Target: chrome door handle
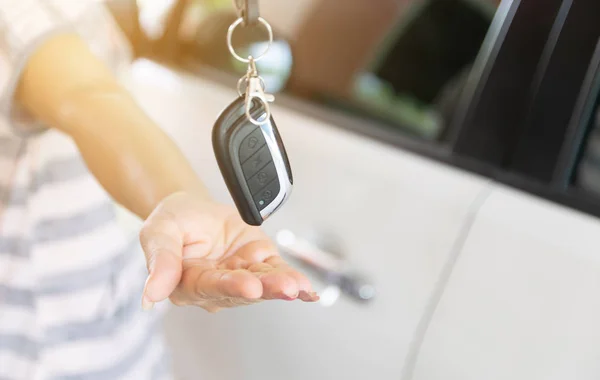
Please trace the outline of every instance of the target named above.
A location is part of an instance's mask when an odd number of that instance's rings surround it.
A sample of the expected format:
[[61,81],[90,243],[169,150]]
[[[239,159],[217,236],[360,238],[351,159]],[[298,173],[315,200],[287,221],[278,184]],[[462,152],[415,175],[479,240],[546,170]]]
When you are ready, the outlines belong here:
[[355,301],[363,303],[368,302],[373,300],[376,294],[376,290],[374,284],[361,272],[350,267],[349,263],[342,257],[335,255],[331,252],[328,252],[307,240],[298,238],[295,234],[288,230],[280,230],[276,235],[276,241],[279,248],[285,255],[292,258],[310,271],[328,286],[321,295],[321,301],[325,304],[334,304],[341,293]]

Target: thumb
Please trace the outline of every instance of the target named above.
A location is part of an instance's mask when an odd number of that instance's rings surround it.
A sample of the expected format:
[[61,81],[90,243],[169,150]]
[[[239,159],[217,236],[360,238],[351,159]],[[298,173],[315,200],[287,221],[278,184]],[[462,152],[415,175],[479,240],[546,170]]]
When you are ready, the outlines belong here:
[[164,217],[159,214],[148,218],[140,233],[140,242],[146,258],[149,275],[147,279],[142,300],[142,307],[146,310],[151,309],[155,302],[159,302],[169,297],[178,285],[180,281],[182,273],[182,262],[183,234],[180,230],[175,222]]

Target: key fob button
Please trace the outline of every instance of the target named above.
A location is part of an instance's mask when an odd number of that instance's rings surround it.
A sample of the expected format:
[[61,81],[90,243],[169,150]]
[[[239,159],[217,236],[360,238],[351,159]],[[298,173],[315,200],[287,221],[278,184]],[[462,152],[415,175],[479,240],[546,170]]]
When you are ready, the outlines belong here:
[[267,165],[262,168],[254,175],[248,179],[248,186],[251,193],[255,194],[262,189],[272,181],[277,179],[277,172],[275,166],[273,162],[269,162]]
[[247,136],[243,139],[238,152],[241,164],[249,158],[264,146],[265,146],[266,142],[259,126]]
[[245,178],[249,178],[253,176],[261,169],[270,162],[272,161],[272,159],[268,146],[265,144],[262,148],[243,163],[242,168]]
[[[246,101],[245,97],[239,97],[221,112],[213,127],[212,139],[215,156],[229,192],[244,222],[250,225],[259,226],[282,206],[290,194],[293,182],[292,175],[285,150],[275,122],[272,117],[264,124],[259,127],[254,125],[248,118],[246,114]],[[252,100],[251,117],[257,120],[264,114],[264,104],[258,101]]]
[[265,208],[276,198],[280,191],[280,185],[278,180],[273,180],[264,188],[254,195],[254,200],[257,207],[261,212]]

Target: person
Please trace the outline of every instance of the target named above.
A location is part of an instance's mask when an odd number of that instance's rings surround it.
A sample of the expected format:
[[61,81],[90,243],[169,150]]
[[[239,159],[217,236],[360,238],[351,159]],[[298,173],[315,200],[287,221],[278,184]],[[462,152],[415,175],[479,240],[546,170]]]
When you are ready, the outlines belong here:
[[[233,206],[215,202],[189,163],[165,133],[145,114],[116,78],[130,57],[127,44],[107,9],[97,1],[51,0],[0,0],[0,234],[0,379],[167,379],[172,375],[159,323],[166,304],[198,306],[209,312],[271,300],[299,300],[311,302],[319,300],[306,277],[293,269],[279,255],[274,244],[259,227],[246,226]],[[119,223],[117,205],[122,205],[144,221],[139,236],[131,236]]]

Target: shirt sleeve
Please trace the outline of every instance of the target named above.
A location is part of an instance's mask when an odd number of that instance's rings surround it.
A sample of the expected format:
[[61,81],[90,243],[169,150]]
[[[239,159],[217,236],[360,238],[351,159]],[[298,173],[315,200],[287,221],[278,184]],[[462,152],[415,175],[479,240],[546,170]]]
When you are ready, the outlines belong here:
[[43,125],[14,101],[15,90],[23,70],[33,52],[44,42],[56,34],[66,32],[77,33],[88,43],[93,52],[108,64],[112,70],[129,59],[130,54],[124,37],[102,1],[94,0],[0,0],[0,118],[5,119],[13,132],[23,137],[45,130]]

